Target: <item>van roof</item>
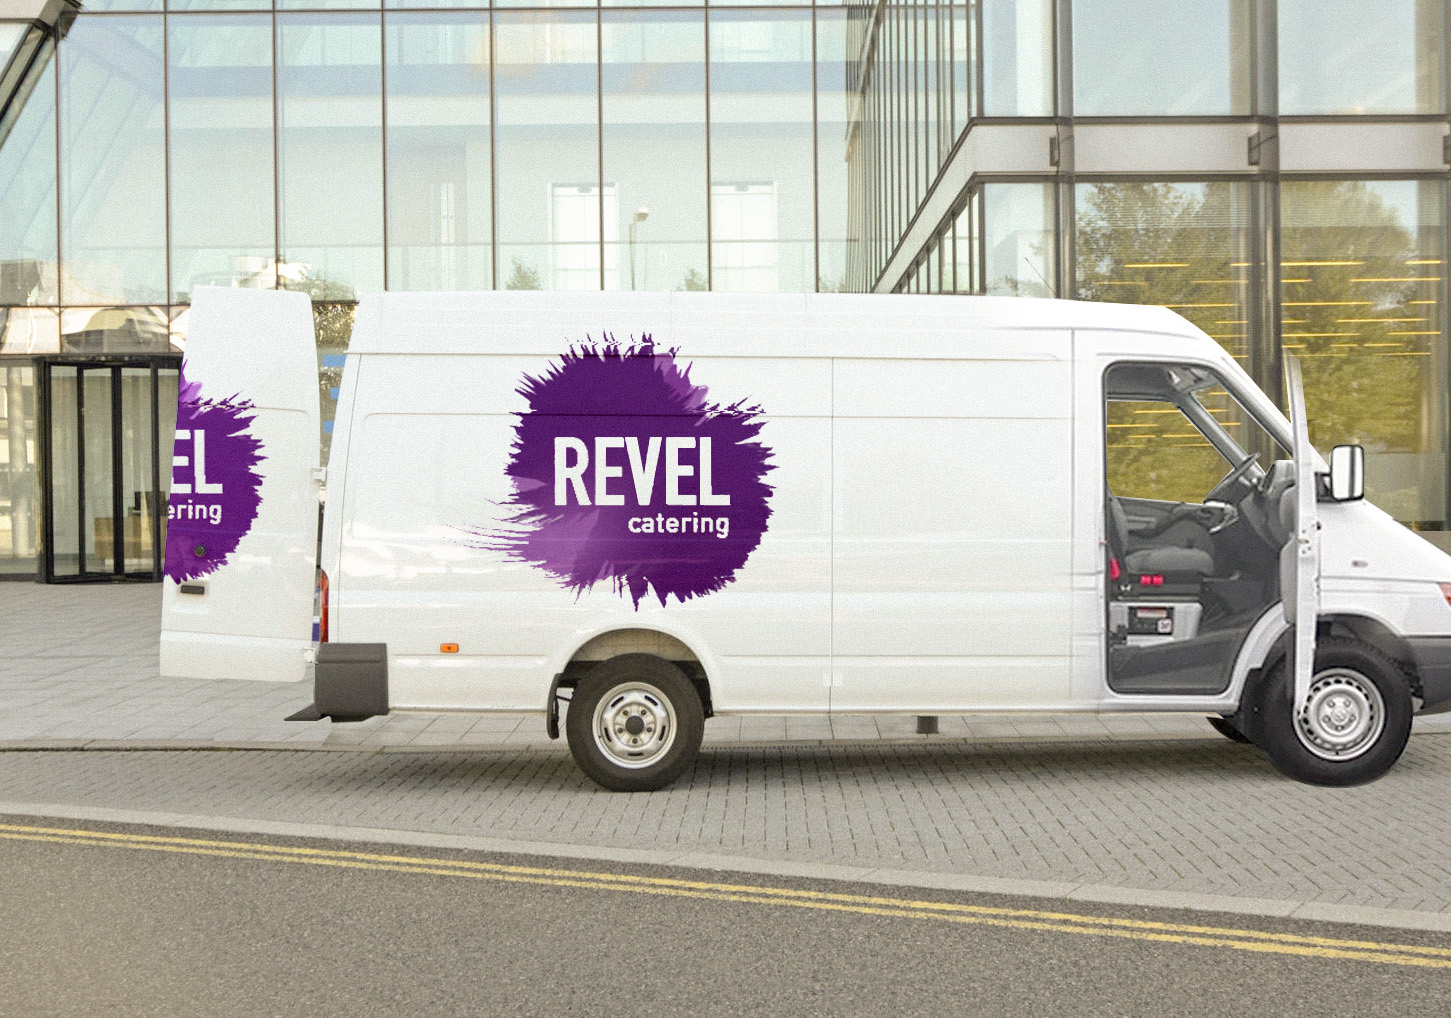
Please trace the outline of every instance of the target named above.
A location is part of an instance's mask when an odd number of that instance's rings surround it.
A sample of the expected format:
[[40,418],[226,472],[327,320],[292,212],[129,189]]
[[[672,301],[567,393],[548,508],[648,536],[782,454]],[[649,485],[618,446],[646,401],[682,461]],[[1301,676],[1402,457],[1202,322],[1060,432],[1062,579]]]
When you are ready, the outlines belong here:
[[1213,345],[1214,341],[1179,315],[1164,307],[1046,299],[959,295],[807,294],[688,292],[506,291],[468,292],[387,292],[363,296],[348,351],[363,354],[498,354],[554,356],[570,345],[609,338],[625,344],[649,337],[659,346],[681,348],[693,356],[961,358],[969,341],[972,355],[1058,358],[1069,356],[1069,329],[1164,334]]

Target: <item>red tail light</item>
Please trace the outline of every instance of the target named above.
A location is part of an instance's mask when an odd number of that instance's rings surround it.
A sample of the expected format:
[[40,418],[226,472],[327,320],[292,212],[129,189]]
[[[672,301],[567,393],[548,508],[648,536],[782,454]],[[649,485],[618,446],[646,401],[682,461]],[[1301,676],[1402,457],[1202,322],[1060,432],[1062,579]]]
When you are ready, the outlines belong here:
[[1119,580],[1121,575],[1121,569],[1118,560],[1114,557],[1110,557],[1109,566],[1109,576],[1110,580],[1115,581]]
[[1145,574],[1140,576],[1140,584],[1144,586],[1162,586],[1164,583],[1164,577],[1160,574]]
[[319,622],[319,642],[328,642],[329,636],[329,581],[325,570],[320,570],[320,576],[319,587],[321,600]]
[[1451,583],[1439,583],[1438,585],[1449,606],[1451,604]]

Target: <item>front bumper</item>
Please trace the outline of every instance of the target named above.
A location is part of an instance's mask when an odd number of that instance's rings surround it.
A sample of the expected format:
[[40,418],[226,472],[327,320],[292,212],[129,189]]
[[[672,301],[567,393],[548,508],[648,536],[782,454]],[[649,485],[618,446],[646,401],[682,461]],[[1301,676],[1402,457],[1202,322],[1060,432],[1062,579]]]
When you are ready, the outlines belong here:
[[1405,640],[1411,651],[1419,674],[1423,697],[1423,704],[1419,714],[1430,714],[1451,711],[1451,637],[1410,637]]

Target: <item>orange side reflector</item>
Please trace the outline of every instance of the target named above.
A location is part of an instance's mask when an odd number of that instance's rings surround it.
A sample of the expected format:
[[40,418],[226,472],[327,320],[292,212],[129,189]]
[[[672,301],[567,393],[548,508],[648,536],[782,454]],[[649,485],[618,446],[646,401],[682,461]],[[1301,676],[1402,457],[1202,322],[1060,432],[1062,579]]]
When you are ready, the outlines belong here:
[[444,643],[440,645],[440,652],[447,654],[459,653],[459,645],[455,643]]

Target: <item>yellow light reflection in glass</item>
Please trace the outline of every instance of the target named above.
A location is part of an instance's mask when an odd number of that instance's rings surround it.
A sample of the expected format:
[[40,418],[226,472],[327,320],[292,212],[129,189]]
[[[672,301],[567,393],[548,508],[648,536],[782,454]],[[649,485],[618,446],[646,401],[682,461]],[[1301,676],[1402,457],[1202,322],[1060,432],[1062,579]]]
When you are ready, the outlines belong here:
[[1178,268],[1189,267],[1190,263],[1145,263],[1123,263],[1123,268]]
[[1352,266],[1365,264],[1364,260],[1308,260],[1304,261],[1283,261],[1279,264],[1283,267],[1331,266]]

